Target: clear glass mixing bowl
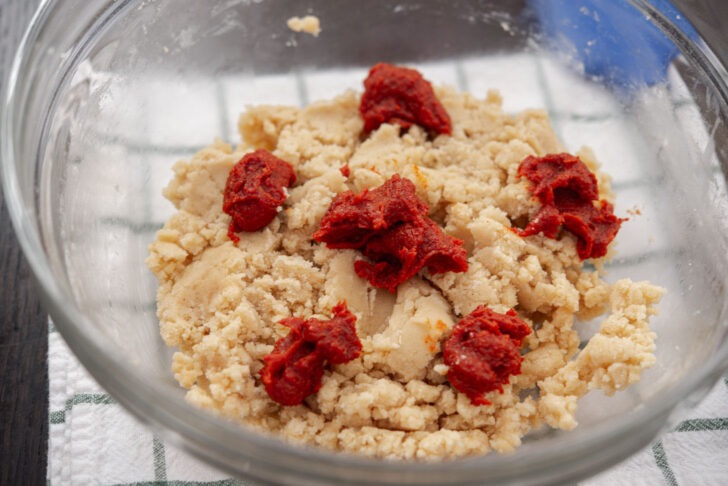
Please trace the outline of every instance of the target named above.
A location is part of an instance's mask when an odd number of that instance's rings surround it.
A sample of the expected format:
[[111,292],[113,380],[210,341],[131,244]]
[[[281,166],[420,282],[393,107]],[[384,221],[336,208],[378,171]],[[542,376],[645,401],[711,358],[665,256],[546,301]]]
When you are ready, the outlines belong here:
[[[728,146],[725,121],[728,110],[725,72],[698,36],[691,39],[648,1],[633,1],[641,22],[604,27],[606,21],[584,6],[573,15],[593,18],[597,26],[583,45],[568,38],[569,18],[559,16],[550,26],[537,2],[499,1],[459,1],[127,0],[46,0],[38,12],[18,54],[5,97],[2,121],[2,164],[4,189],[15,228],[55,324],[84,365],[119,402],[174,443],[235,474],[262,483],[319,484],[481,484],[561,482],[591,474],[624,458],[650,442],[684,406],[696,402],[728,366],[728,334],[726,326],[728,259],[728,198],[725,181]],[[489,88],[500,89],[508,112],[528,107],[546,108],[569,151],[588,144],[614,179],[618,214],[633,214],[617,239],[618,256],[608,265],[610,278],[647,278],[669,290],[652,325],[658,334],[657,365],[645,373],[641,382],[607,401],[597,392],[583,399],[576,431],[531,434],[516,453],[429,464],[376,461],[293,446],[234,426],[188,405],[170,371],[170,352],[159,339],[155,309],[155,282],[144,263],[148,245],[172,208],[160,197],[173,163],[220,136],[235,142],[235,117],[249,103],[305,103],[350,88],[359,89],[367,67],[381,60],[418,66],[431,81],[449,83],[483,97]],[[311,12],[320,18],[323,31],[318,38],[288,31],[285,19]],[[663,35],[676,56],[660,54],[646,62],[654,46],[645,40]],[[623,41],[611,53],[594,66],[589,56],[610,39]],[[636,53],[638,62],[625,66],[621,61]]]

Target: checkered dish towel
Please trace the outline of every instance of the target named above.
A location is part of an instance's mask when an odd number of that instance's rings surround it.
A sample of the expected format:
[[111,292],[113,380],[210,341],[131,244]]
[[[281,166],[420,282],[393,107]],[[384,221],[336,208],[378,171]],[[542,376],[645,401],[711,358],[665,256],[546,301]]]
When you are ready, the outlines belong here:
[[[52,328],[49,336],[50,422],[48,482],[51,486],[78,485],[167,485],[206,486],[245,485],[244,481],[235,479],[168,445],[139,423],[117,403],[93,380],[67,347],[60,334]],[[649,447],[617,466],[581,483],[585,486],[639,485],[728,485],[728,378],[723,378],[705,400],[690,413],[689,417]]]

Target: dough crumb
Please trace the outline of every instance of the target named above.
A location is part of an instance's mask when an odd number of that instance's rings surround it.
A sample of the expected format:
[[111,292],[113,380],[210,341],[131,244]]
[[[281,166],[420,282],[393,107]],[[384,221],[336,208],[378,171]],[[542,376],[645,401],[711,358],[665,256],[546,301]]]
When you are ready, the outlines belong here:
[[319,18],[310,14],[306,16],[302,17],[293,16],[287,20],[287,25],[289,29],[295,32],[302,32],[310,34],[317,38],[321,31]]

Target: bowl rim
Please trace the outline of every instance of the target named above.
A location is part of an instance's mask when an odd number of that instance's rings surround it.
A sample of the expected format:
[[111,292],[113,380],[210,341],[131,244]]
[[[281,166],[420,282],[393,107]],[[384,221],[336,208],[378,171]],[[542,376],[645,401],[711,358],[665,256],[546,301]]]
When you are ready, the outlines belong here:
[[[379,481],[372,474],[374,470],[384,473],[403,473],[419,479],[465,472],[475,481],[486,470],[494,480],[506,479],[513,471],[532,472],[542,478],[557,473],[570,459],[583,458],[601,450],[605,441],[619,441],[630,431],[643,425],[645,433],[641,443],[631,448],[628,453],[647,443],[665,422],[674,408],[696,390],[707,390],[728,368],[728,343],[715,351],[694,373],[667,391],[661,392],[630,413],[590,427],[589,436],[573,431],[568,435],[548,439],[551,447],[533,450],[524,445],[524,453],[509,455],[493,455],[431,463],[413,462],[389,462],[293,445],[243,428],[231,427],[229,422],[190,405],[168,390],[160,390],[124,362],[121,356],[109,351],[98,335],[82,333],[82,326],[90,327],[88,320],[72,302],[71,298],[54,279],[43,248],[40,231],[26,215],[14,165],[15,115],[15,96],[22,73],[24,59],[45,25],[52,21],[50,13],[53,6],[63,0],[42,0],[17,50],[2,98],[2,115],[0,119],[0,143],[3,187],[8,209],[18,240],[31,269],[45,305],[66,342],[83,364],[111,395],[137,417],[175,444],[232,473],[242,474],[245,461],[235,461],[243,449],[252,459],[263,461],[269,456],[268,467],[292,474],[304,472],[313,474],[322,479],[335,479],[330,473],[358,471],[357,479]],[[724,68],[703,41],[700,46],[687,37],[647,0],[627,0],[653,21],[708,78],[708,84],[718,93],[722,111],[728,114],[728,90]],[[622,459],[628,454],[610,456],[607,461],[592,461],[591,465],[605,466]],[[294,460],[294,464],[286,466],[275,460],[281,456]],[[222,450],[207,449],[213,440]]]

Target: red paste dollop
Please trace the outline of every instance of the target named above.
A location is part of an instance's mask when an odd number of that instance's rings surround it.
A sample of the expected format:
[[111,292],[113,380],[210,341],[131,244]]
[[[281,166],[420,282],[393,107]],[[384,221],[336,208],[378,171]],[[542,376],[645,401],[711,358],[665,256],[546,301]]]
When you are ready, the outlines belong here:
[[612,204],[604,200],[598,201],[598,190],[596,177],[578,157],[565,153],[536,157],[530,156],[523,160],[518,169],[518,174],[529,179],[533,184],[531,190],[543,206],[523,230],[516,230],[522,237],[542,233],[549,238],[555,239],[561,226],[577,236],[577,253],[582,260],[589,258],[597,258],[605,255],[609,244],[616,236],[624,219],[614,216]]
[[306,320],[296,317],[283,319],[279,322],[290,329],[288,335],[276,341],[273,351],[264,357],[264,366],[260,373],[261,380],[269,397],[281,405],[292,406],[302,403],[305,398],[315,393],[320,389],[326,363],[333,365],[346,363],[361,355],[362,346],[355,329],[356,316],[347,309],[346,303],[342,302],[333,307],[333,317],[329,320],[321,320],[314,318]]
[[413,124],[419,125],[429,131],[441,134],[451,134],[452,129],[449,115],[435,95],[431,84],[416,70],[383,63],[379,63],[372,67],[364,83],[365,91],[361,99],[360,112],[364,121],[364,132],[368,133],[376,129],[383,123],[395,123],[406,129]]
[[416,196],[414,183],[396,174],[381,186],[372,190],[365,190],[358,194],[349,191],[336,196],[322,219],[319,230],[312,235],[316,241],[323,242],[330,248],[360,250],[369,261],[359,260],[355,262],[355,272],[374,286],[394,292],[397,286],[413,276],[425,266],[433,274],[447,272],[464,272],[468,269],[466,252],[462,241],[448,235],[428,216],[428,206]]
[[271,222],[286,199],[286,192],[284,188],[289,187],[295,183],[296,178],[292,165],[282,160],[265,150],[261,149],[245,155],[232,169],[228,177],[223,197],[223,211],[232,217],[228,232],[230,239],[236,242],[240,240],[234,233],[241,231],[251,232],[260,230]]
[[487,405],[491,403],[483,395],[494,390],[503,391],[502,385],[507,384],[511,375],[520,375],[522,358],[519,351],[523,338],[531,332],[529,326],[518,317],[516,312],[511,309],[505,314],[498,313],[481,305],[455,325],[451,335],[443,343],[443,353],[444,363],[449,366],[448,379],[453,387],[467,396],[473,405]]

